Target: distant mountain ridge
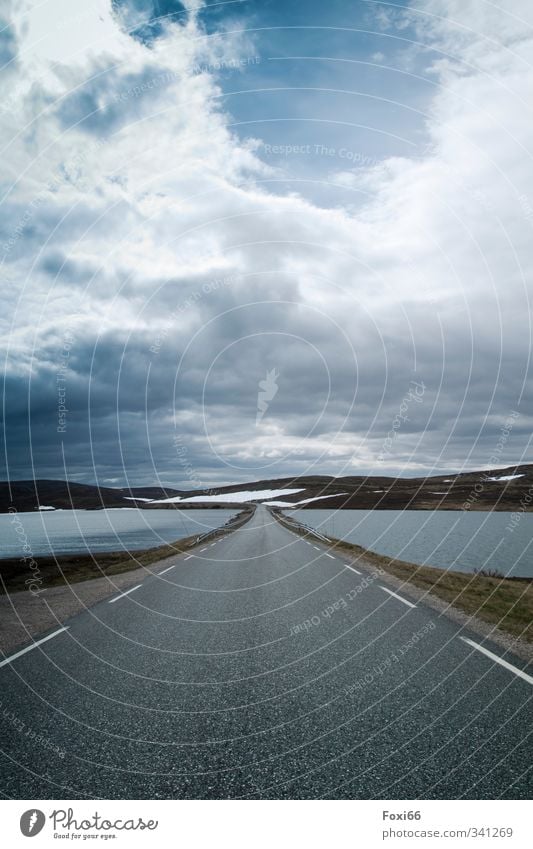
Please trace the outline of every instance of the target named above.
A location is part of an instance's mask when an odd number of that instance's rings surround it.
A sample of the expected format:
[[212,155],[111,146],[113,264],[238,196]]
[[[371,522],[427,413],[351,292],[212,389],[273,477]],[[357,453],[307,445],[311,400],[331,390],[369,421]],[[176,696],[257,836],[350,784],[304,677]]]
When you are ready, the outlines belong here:
[[[203,505],[215,506],[254,500],[286,507],[345,509],[445,509],[531,511],[533,501],[533,464],[522,464],[505,468],[411,478],[376,476],[353,476],[335,477],[323,475],[279,478],[191,491],[154,486],[126,488],[115,488],[46,479],[0,482],[0,513],[13,509],[22,512],[33,511],[45,508],[64,509],[101,509],[105,507],[128,507],[137,506],[147,509],[183,507],[189,509]],[[265,498],[256,495],[265,489]],[[234,502],[229,498],[233,493],[236,497]],[[164,499],[173,499],[165,504]]]

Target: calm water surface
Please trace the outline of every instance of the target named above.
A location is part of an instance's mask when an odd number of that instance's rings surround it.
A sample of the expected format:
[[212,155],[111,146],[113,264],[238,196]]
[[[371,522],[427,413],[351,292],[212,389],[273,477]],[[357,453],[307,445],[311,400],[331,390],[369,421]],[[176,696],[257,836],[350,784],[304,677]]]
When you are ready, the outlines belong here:
[[112,508],[93,511],[77,510],[66,510],[5,514],[0,514],[0,557],[14,557],[31,554],[36,555],[121,550],[136,550],[153,547],[174,541],[187,536],[199,535],[225,524],[237,511],[230,509],[199,509],[183,511],[163,509]]
[[488,512],[392,510],[303,510],[285,511],[298,520],[321,532],[362,546],[383,554],[419,564],[470,572],[477,568],[497,569],[506,575],[533,577],[533,514],[523,514],[514,528],[510,528],[511,517],[516,514],[497,512]]

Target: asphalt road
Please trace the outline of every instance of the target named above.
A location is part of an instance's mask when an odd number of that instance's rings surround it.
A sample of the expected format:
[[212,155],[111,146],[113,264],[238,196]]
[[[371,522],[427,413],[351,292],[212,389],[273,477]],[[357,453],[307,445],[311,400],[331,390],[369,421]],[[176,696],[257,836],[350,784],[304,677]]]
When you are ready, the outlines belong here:
[[[1,789],[4,798],[44,799],[109,798],[411,798],[531,798],[531,705],[533,669],[420,603],[413,607],[386,591],[383,578],[369,570],[347,568],[342,558],[291,533],[260,507],[248,524],[214,544],[168,561],[168,568],[157,576],[149,574],[135,590],[101,603],[65,623],[67,628],[17,657],[6,659],[0,669],[0,721],[2,726]],[[511,665],[510,669],[479,650],[479,645]]]

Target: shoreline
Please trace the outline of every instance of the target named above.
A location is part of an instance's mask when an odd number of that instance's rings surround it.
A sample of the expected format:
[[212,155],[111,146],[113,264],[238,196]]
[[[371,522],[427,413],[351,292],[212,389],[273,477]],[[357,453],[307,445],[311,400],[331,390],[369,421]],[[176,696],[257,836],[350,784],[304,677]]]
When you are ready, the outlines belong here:
[[[167,567],[172,558],[180,558],[185,552],[193,550],[205,542],[229,534],[247,522],[255,508],[247,507],[225,525],[208,532],[199,539],[195,536],[181,539],[175,543],[135,552],[114,552],[80,555],[51,557],[41,559],[39,568],[45,584],[34,593],[24,586],[24,572],[21,576],[21,558],[0,561],[0,650],[4,655],[31,643],[34,639],[62,625],[73,616],[114,595],[117,590],[125,590],[152,575],[156,576]],[[1,569],[6,563],[18,565],[18,575],[11,569],[8,575]]]
[[360,546],[333,538],[325,538],[287,516],[278,508],[273,508],[271,512],[275,519],[294,533],[303,536],[311,536],[316,543],[349,556],[353,563],[366,570],[380,569],[383,581],[413,600],[420,601],[459,624],[492,641],[526,661],[533,662],[533,578],[507,578],[453,571],[431,566],[422,566],[382,555]]

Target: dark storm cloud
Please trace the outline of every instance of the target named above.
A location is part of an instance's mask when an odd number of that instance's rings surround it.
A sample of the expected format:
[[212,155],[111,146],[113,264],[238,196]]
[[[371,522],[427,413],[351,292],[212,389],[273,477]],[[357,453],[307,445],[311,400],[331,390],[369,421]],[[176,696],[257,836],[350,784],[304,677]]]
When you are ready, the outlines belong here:
[[[469,379],[463,368],[468,349],[457,348],[447,360],[443,385],[434,379],[443,366],[439,340],[422,344],[418,373],[414,372],[409,343],[397,338],[391,364],[374,356],[376,349],[362,329],[356,371],[349,343],[343,345],[309,310],[272,303],[267,310],[249,306],[224,313],[224,295],[218,291],[217,309],[222,313],[205,332],[200,321],[196,340],[177,324],[155,355],[150,349],[153,339],[149,327],[132,332],[107,331],[97,335],[77,332],[70,350],[65,380],[68,411],[66,433],[57,433],[57,377],[60,361],[60,337],[36,351],[37,362],[50,364],[36,369],[31,378],[11,378],[5,395],[13,420],[29,421],[29,429],[10,428],[8,441],[15,468],[23,467],[22,457],[30,455],[30,430],[34,463],[40,474],[50,476],[63,451],[72,474],[94,461],[96,467],[122,479],[129,473],[134,482],[150,482],[156,473],[166,484],[187,485],[172,440],[178,434],[200,479],[226,481],[234,474],[258,477],[266,465],[262,457],[242,459],[226,470],[218,465],[205,437],[246,442],[257,437],[255,421],[258,384],[268,370],[277,369],[279,389],[262,424],[281,427],[285,435],[302,441],[300,454],[268,464],[271,474],[284,475],[288,469],[304,473],[315,450],[305,443],[310,437],[345,438],[377,448],[385,438],[413,381],[424,386],[423,400],[409,402],[397,440],[387,460],[396,466],[422,440],[415,456],[436,457],[453,432],[455,450],[481,436],[476,449],[480,462],[487,458],[508,410],[514,409],[516,397],[505,379],[499,384],[492,414],[485,420],[496,363],[478,357],[470,383],[476,390],[468,397]],[[345,460],[322,459],[320,471],[355,472]],[[509,376],[518,362],[513,358],[502,363],[503,374]],[[230,305],[235,305],[236,292],[225,292]],[[463,393],[469,404],[461,410]]]

